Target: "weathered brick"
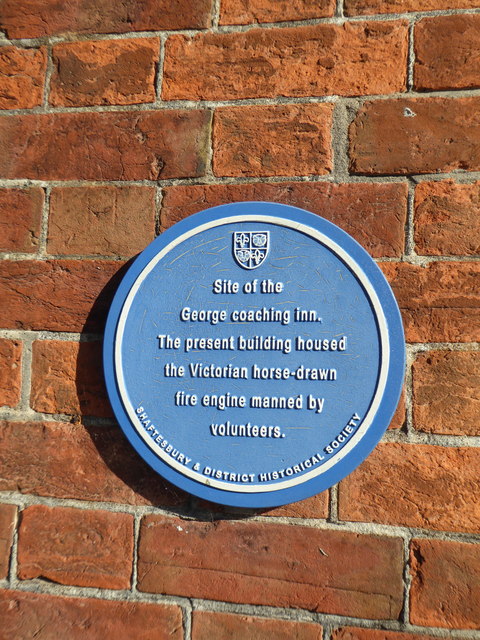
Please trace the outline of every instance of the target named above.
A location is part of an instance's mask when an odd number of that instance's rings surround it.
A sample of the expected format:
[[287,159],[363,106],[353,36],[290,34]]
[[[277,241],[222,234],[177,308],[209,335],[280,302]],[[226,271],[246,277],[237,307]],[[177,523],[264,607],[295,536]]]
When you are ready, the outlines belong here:
[[36,251],[38,247],[44,197],[43,189],[38,188],[20,189],[7,189],[0,189],[0,251],[32,253]]
[[22,344],[20,341],[0,338],[0,406],[16,407],[20,401],[21,393],[22,374],[21,370],[22,352]]
[[331,144],[332,104],[291,104],[290,105],[270,106],[226,107],[217,110],[214,118],[213,159],[214,174],[220,176],[257,176],[327,174],[331,171],[333,162]]
[[333,630],[331,636],[331,640],[438,640],[438,636],[434,636],[414,633],[405,633],[394,631],[389,631],[365,628],[345,627]]
[[91,415],[101,417],[109,417],[113,416],[105,387],[102,364],[102,346],[100,342],[74,342],[50,340],[48,341],[34,341],[33,347],[31,405],[36,411],[53,414],[60,413],[80,415]]
[[271,509],[267,511],[262,510],[260,515],[267,516],[297,518],[324,519],[328,517],[329,509],[329,491],[324,492],[298,502],[292,503]]
[[416,188],[415,195],[415,236],[416,250],[419,254],[428,255],[475,255],[480,253],[480,223],[478,212],[480,205],[480,182],[475,182],[471,184],[462,184],[449,180],[421,182]]
[[351,95],[378,94],[399,92],[406,90],[407,25],[403,22],[367,22],[363,23],[346,23],[342,25],[322,24],[311,26],[265,30],[255,29],[245,32],[225,34],[199,34],[193,37],[177,35],[169,38],[167,42],[162,93],[164,99],[201,99],[216,100],[286,96],[321,96],[330,94]]
[[155,98],[155,70],[159,55],[159,38],[137,38],[139,39],[89,41],[62,43],[53,48],[54,71],[52,76],[49,100],[53,106],[83,106],[109,104],[117,104],[124,105],[153,102]]
[[392,443],[385,443],[379,445],[357,469],[341,482],[339,494],[339,512],[341,520],[361,521],[410,526],[438,530],[469,532],[477,532],[480,524],[480,506],[475,488],[478,478],[478,467],[480,463],[480,450],[476,448],[460,448]]
[[114,638],[118,640],[130,640],[134,639],[149,640],[183,640],[181,609],[177,606],[112,600],[108,601],[95,598],[67,598],[28,592],[4,590],[0,592],[0,618],[2,622],[2,635],[9,640],[24,640],[32,638],[36,640],[51,640],[59,638],[68,638],[68,640],[103,640]]
[[230,202],[249,201],[272,201],[299,207],[318,214],[341,227],[350,234],[375,257],[400,257],[404,248],[404,234],[407,206],[407,185],[398,183],[381,184],[377,183],[352,183],[344,184],[296,182],[283,182],[279,183],[261,183],[230,185],[199,185],[166,187],[162,204],[161,222],[164,229],[187,216],[207,208]]
[[[251,514],[256,514],[264,516],[312,519],[324,519],[328,517],[329,509],[329,490],[300,501],[273,508],[263,509],[262,508],[250,510]],[[209,502],[205,500],[199,500],[198,505],[203,512],[203,518],[213,520],[216,514],[238,514],[238,509]]]
[[2,463],[0,467],[0,490],[58,498],[140,505],[152,505],[166,507],[184,505],[189,497],[159,477],[136,453],[117,427],[89,427],[78,424],[47,422],[18,423],[0,422],[0,448],[2,452]]
[[460,170],[474,171],[480,169],[480,98],[427,98],[368,101],[359,111],[350,128],[350,168],[355,174],[395,174],[400,175],[455,171]]
[[334,15],[336,5],[335,0],[292,0],[288,1],[268,0],[222,0],[220,7],[220,24],[241,24],[282,22],[292,20],[304,20],[325,17],[330,17]]
[[205,168],[205,148],[209,127],[210,114],[205,110],[161,110],[157,111],[125,112],[61,113],[5,117],[0,119],[0,135],[6,142],[0,149],[0,177],[63,180],[139,180],[148,179],[153,180],[177,177],[193,177],[203,175]]
[[114,589],[126,589],[130,587],[133,559],[133,517],[128,514],[66,508],[53,508],[42,505],[27,507],[23,512],[19,532],[18,555],[18,578],[25,580],[35,578],[42,578],[61,584]]
[[404,425],[406,418],[405,390],[403,389],[400,397],[398,405],[394,414],[390,422],[389,429],[400,429]]
[[420,431],[443,434],[480,436],[480,352],[435,351],[419,354],[413,365],[413,392],[414,396],[413,411],[415,428]]
[[50,213],[47,248],[50,254],[81,255],[97,255],[132,256],[139,252],[155,238],[155,189],[152,187],[103,185],[105,186],[61,187],[52,189],[50,200]]
[[465,9],[476,8],[480,7],[480,2],[477,0],[345,0],[344,8],[346,15],[362,15],[392,13],[401,13],[427,11],[442,10]]
[[115,274],[125,266],[121,261],[85,261],[75,260],[37,261],[23,260],[21,261],[0,261],[0,327],[31,330],[71,331],[76,332],[102,330],[113,294],[120,281],[120,273],[114,278]]
[[0,579],[5,579],[8,575],[10,556],[13,539],[13,535],[16,523],[17,515],[17,509],[15,505],[5,504],[0,504]]
[[441,16],[422,20],[415,27],[415,52],[414,85],[417,90],[473,89],[480,87],[480,60],[478,53],[480,46],[480,14],[462,15]]
[[459,542],[439,540],[415,539],[411,545],[411,564],[412,580],[410,606],[410,621],[415,624],[436,627],[478,629],[480,625],[480,545]]
[[381,263],[381,267],[391,284],[402,312],[407,342],[468,342],[480,340],[480,327],[478,323],[480,296],[478,285],[480,270],[480,264],[473,262],[433,262],[425,267],[403,263]]
[[134,31],[148,31],[166,29],[206,28],[210,25],[211,0],[144,0],[119,0],[113,4],[110,0],[69,0],[58,7],[58,0],[3,0],[0,21],[0,28],[5,30],[9,38],[31,38],[70,33],[120,33]]
[[[198,522],[153,515],[144,517],[141,526],[138,569],[140,591],[172,594],[232,602],[302,608],[329,613],[362,617],[396,619],[402,607],[402,544],[400,539],[362,535],[337,531],[323,531],[305,527],[274,524],[224,521],[212,522]],[[339,557],[349,558],[348,562],[338,564]],[[229,549],[227,554],[220,554],[218,549]]]
[[234,638],[238,640],[246,639],[265,640],[314,640],[322,640],[322,627],[318,624],[275,619],[270,619],[244,615],[238,615],[220,612],[194,611],[192,618],[192,640],[230,640]]
[[0,47],[0,109],[26,109],[42,105],[46,66],[46,57],[45,48],[36,49],[32,48],[26,49],[13,46]]

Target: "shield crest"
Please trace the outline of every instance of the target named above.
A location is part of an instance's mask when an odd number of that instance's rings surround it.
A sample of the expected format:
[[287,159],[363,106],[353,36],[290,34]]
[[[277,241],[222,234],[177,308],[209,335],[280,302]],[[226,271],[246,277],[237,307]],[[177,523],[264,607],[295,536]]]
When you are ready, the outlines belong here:
[[233,254],[237,263],[242,267],[246,269],[256,269],[264,262],[269,252],[270,242],[270,231],[235,231],[233,234]]

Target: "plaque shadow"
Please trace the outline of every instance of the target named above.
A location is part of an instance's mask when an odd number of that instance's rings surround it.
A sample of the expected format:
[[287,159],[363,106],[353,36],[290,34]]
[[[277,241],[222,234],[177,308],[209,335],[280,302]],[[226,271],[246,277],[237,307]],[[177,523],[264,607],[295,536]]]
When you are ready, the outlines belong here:
[[179,516],[192,518],[201,521],[213,521],[221,519],[239,519],[250,518],[272,510],[268,509],[236,508],[207,502],[178,488],[153,470],[141,457],[130,444],[113,415],[105,387],[101,349],[107,316],[116,290],[135,258],[131,258],[115,273],[104,286],[96,298],[89,312],[82,329],[80,347],[77,355],[75,381],[76,392],[80,402],[80,414],[73,417],[72,421],[83,425],[84,446],[93,447],[100,459],[89,459],[86,473],[94,473],[105,481],[96,491],[102,501],[128,504],[135,506],[151,506],[165,509]]

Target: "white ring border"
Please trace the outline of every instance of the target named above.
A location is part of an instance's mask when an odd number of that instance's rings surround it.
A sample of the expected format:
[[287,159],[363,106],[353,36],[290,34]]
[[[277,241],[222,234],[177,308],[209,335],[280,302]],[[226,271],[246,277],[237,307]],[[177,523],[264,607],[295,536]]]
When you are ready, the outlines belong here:
[[[152,258],[139,275],[132,286],[123,304],[115,334],[114,355],[115,372],[120,398],[134,428],[150,449],[155,453],[168,465],[180,473],[204,485],[225,491],[241,493],[258,493],[278,491],[302,484],[330,469],[346,456],[364,436],[373,421],[383,396],[387,381],[390,359],[388,328],[384,312],[374,288],[364,272],[347,252],[335,242],[323,233],[305,224],[271,215],[237,215],[216,219],[198,226],[177,237]],[[358,430],[341,450],[321,466],[296,478],[270,485],[266,484],[244,485],[229,483],[207,477],[184,466],[166,454],[138,424],[138,418],[128,399],[124,376],[121,349],[127,317],[135,297],[142,283],[162,258],[174,248],[189,238],[211,228],[237,222],[262,222],[290,228],[310,236],[325,245],[348,265],[363,286],[375,311],[381,338],[381,367],[376,391],[371,406]]]

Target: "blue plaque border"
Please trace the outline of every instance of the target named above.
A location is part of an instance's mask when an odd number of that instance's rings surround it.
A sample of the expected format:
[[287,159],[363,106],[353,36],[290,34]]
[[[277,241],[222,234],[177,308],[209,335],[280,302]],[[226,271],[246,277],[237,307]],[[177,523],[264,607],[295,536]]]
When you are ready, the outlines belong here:
[[[370,453],[383,435],[396,409],[402,388],[405,366],[405,343],[400,313],[392,292],[382,272],[364,249],[350,236],[335,225],[316,215],[294,206],[264,202],[243,202],[214,207],[188,217],[164,232],[137,257],[125,275],[114,297],[107,320],[104,339],[104,369],[108,394],[115,414],[128,440],[143,459],[162,476],[185,491],[207,500],[231,506],[255,508],[272,507],[297,501],[309,497],[330,487],[352,472]],[[246,220],[266,222],[301,230],[313,236],[320,233],[340,248],[340,253],[334,252],[357,277],[363,274],[380,306],[380,313],[374,308],[377,324],[383,329],[382,349],[387,348],[387,361],[384,372],[384,388],[371,421],[363,434],[355,439],[349,450],[341,449],[335,457],[336,462],[326,470],[313,472],[282,484],[282,488],[265,488],[249,485],[237,491],[230,486],[222,488],[223,483],[210,478],[198,481],[189,469],[178,470],[158,456],[141,436],[133,424],[131,413],[122,400],[122,385],[117,376],[118,337],[121,332],[121,320],[127,300],[132,303],[133,290],[142,273],[157,256],[185,236],[190,236],[202,227],[209,228],[213,226],[235,222],[242,222]],[[349,261],[342,259],[342,251]]]

